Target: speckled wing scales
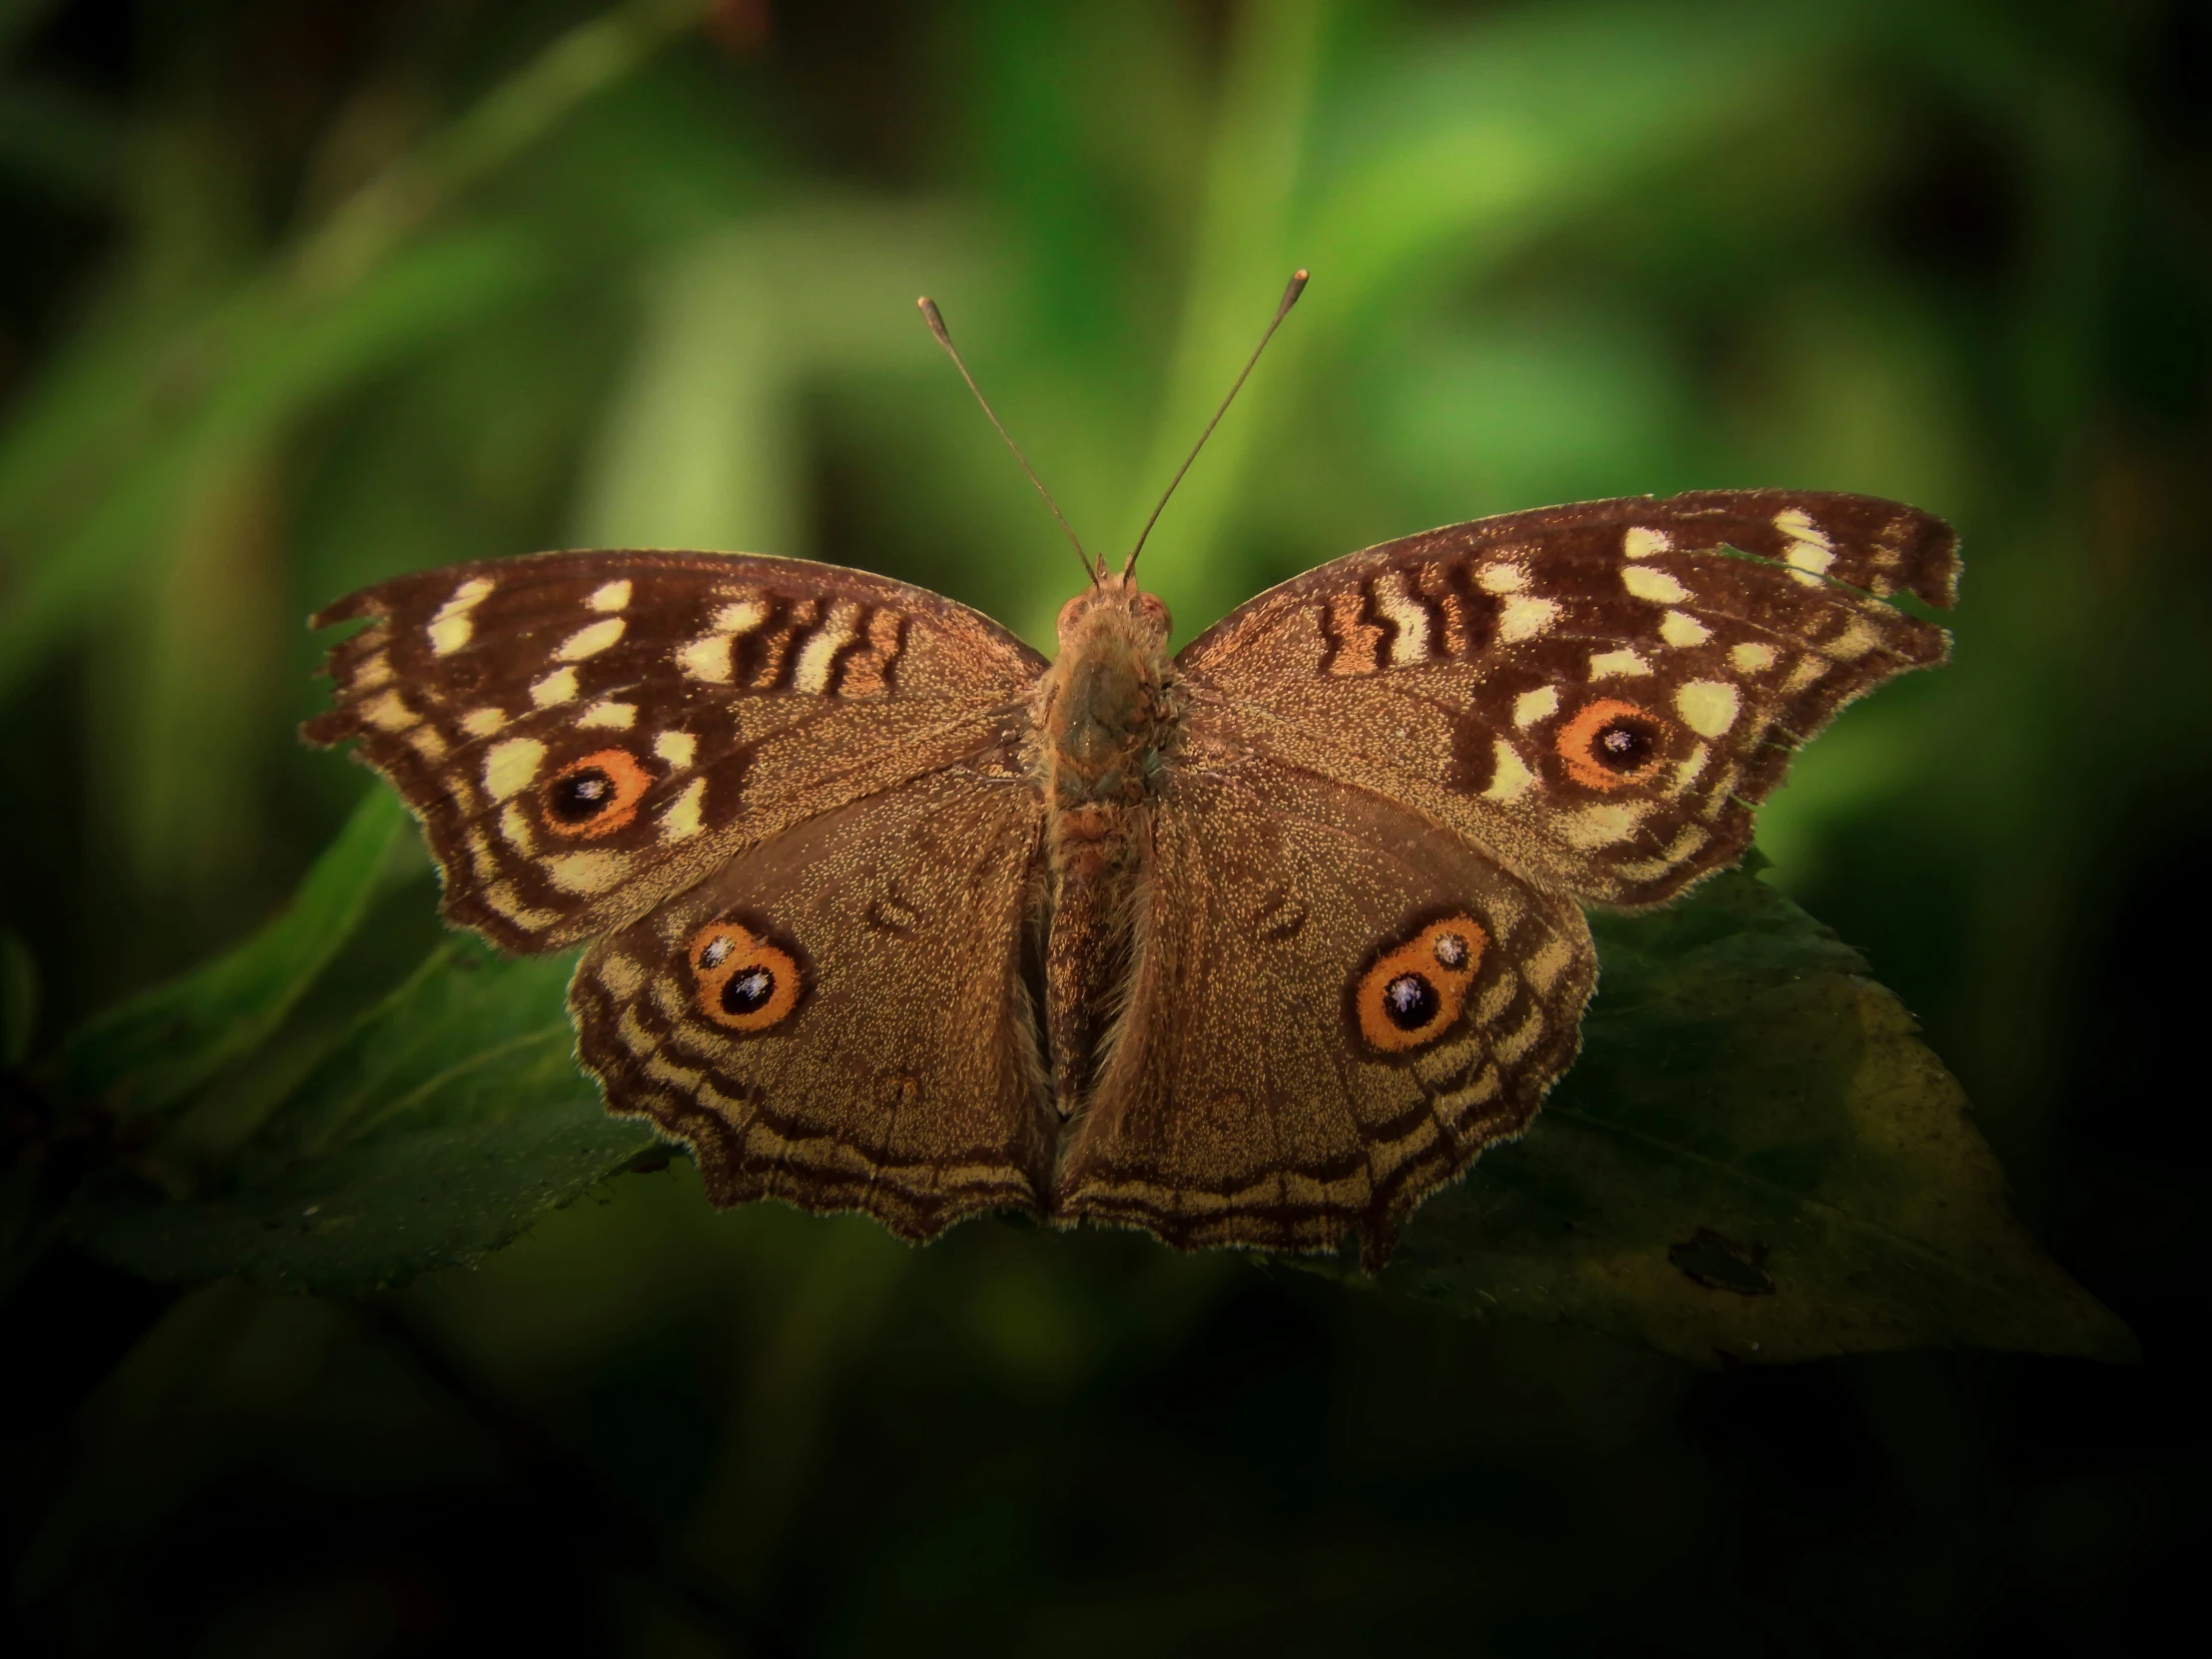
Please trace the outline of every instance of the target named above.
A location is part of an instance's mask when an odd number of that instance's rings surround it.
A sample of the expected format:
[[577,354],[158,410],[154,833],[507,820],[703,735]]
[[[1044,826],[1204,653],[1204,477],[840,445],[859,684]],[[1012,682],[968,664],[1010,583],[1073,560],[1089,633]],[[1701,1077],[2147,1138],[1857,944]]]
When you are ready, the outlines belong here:
[[329,654],[337,705],[304,728],[314,743],[359,739],[357,756],[392,781],[419,819],[444,877],[446,916],[512,951],[546,950],[609,931],[705,877],[737,853],[819,814],[1001,745],[1044,661],[979,614],[901,582],[800,561],[700,553],[594,552],[548,554],[408,575],[352,595],[315,616],[314,625],[369,621]]
[[1955,537],[1939,520],[1894,503],[1847,495],[1778,491],[1711,491],[1665,499],[1631,498],[1525,512],[1427,532],[1341,559],[1260,596],[1191,644],[1178,659],[1192,698],[1194,731],[1211,721],[1232,744],[1396,800],[1453,829],[1538,882],[1591,902],[1653,904],[1740,855],[1752,832],[1752,808],[1783,780],[1791,752],[1851,700],[1898,673],[1942,661],[1948,637],[1887,601],[1900,593],[1947,607],[1956,587]]
[[1514,876],[1458,836],[1367,792],[1216,750],[1164,778],[1153,817],[1150,863],[1125,1011],[1065,1156],[1055,1194],[1057,1217],[1140,1227],[1174,1244],[1324,1251],[1356,1228],[1372,1262],[1385,1255],[1398,1223],[1428,1192],[1464,1171],[1485,1146],[1521,1133],[1577,1050],[1580,1016],[1595,979],[1595,953],[1579,908]]
[[693,1149],[710,1198],[721,1207],[770,1196],[818,1212],[863,1210],[906,1239],[927,1239],[967,1213],[1041,1208],[1055,1130],[1021,964],[1042,821],[1042,804],[1004,752],[832,810],[770,839],[588,950],[569,991],[583,1063],[602,1081],[612,1110],[644,1115]]

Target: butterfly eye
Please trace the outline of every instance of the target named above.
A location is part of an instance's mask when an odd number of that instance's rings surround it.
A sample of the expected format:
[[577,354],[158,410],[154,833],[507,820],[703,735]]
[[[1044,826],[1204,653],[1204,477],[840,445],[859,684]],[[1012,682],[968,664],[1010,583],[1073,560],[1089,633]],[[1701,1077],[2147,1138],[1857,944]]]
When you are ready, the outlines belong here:
[[740,922],[726,920],[708,924],[693,936],[688,950],[699,1010],[721,1027],[743,1033],[759,1033],[780,1025],[793,1015],[809,987],[809,974],[797,951]]
[[559,834],[594,837],[615,831],[635,820],[639,802],[652,783],[650,776],[626,751],[610,749],[576,760],[553,775],[543,787],[542,796],[547,826]]
[[1583,707],[1558,733],[1555,746],[1573,782],[1604,792],[1648,782],[1664,761],[1669,728],[1641,706],[1618,699],[1603,699]]
[[1388,1054],[1401,1054],[1426,1045],[1451,1028],[1460,1016],[1486,941],[1485,931],[1469,916],[1458,912],[1424,925],[1410,937],[1382,949],[1360,974],[1352,987],[1351,1014],[1360,1036],[1369,1047]]

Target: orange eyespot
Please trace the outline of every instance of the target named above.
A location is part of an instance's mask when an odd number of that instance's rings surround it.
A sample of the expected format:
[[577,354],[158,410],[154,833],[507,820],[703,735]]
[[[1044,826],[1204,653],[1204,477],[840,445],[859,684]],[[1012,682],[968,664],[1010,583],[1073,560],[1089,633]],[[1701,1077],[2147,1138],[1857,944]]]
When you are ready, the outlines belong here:
[[1669,727],[1641,706],[1618,699],[1602,699],[1586,705],[1558,729],[1555,746],[1573,781],[1589,788],[1608,792],[1649,782],[1664,763]]
[[1362,973],[1352,988],[1352,1015],[1362,1039],[1372,1048],[1387,1054],[1403,1054],[1434,1041],[1457,1022],[1487,944],[1486,931],[1469,915],[1460,911],[1427,923],[1408,940],[1384,949]]
[[695,979],[695,998],[700,1011],[716,1024],[740,1033],[758,1033],[778,1026],[793,1015],[809,987],[810,976],[797,954],[741,923],[724,919],[707,925],[694,934],[687,951]]
[[653,780],[627,751],[611,748],[574,761],[549,778],[541,790],[546,826],[558,834],[595,838],[621,829],[635,820],[639,803]]

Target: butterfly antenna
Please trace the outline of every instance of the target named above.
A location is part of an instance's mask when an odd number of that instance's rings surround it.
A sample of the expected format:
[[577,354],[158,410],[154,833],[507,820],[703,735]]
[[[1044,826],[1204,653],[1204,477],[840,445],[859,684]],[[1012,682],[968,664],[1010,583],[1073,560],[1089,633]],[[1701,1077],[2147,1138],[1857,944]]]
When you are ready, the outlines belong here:
[[1141,550],[1169,500],[1243,385],[1275,332],[1302,294],[1309,280],[1309,273],[1302,269],[1293,273],[1275,313],[1233,384],[1157,503],[1141,532],[1122,572],[1123,581],[1129,580]]
[[1048,490],[986,399],[950,337],[940,311],[932,298],[925,295],[917,298],[917,304],[932,334],[951,358],[970,390],[1045,502],[1082,561],[1088,579],[1096,586],[1100,580],[1100,569],[1082,547],[1079,539]]

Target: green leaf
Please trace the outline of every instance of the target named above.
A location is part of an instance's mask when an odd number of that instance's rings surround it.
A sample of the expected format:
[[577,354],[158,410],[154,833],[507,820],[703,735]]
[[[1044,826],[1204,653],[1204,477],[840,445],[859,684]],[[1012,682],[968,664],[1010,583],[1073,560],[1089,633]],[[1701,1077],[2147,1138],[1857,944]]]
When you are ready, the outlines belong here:
[[450,941],[308,1073],[217,1192],[170,1202],[121,1179],[83,1204],[72,1225],[80,1244],[102,1259],[152,1279],[189,1282],[236,1275],[261,1288],[351,1295],[399,1283],[429,1269],[474,1261],[656,1147],[651,1128],[606,1114],[597,1087],[577,1069],[562,994],[573,957],[503,960],[473,941]]
[[402,808],[388,790],[369,791],[336,840],[316,860],[288,905],[250,939],[183,977],[142,994],[88,1021],[67,1039],[62,1058],[62,1092],[77,1100],[100,1098],[111,1108],[132,1113],[159,1113],[185,1100],[227,1066],[247,1056],[269,1037],[356,928],[380,890],[419,867],[420,859]]
[[1604,970],[1580,1058],[1522,1141],[1488,1152],[1463,1184],[1431,1200],[1412,1220],[1380,1285],[1463,1312],[1570,1321],[1635,1339],[1696,1363],[1789,1361],[1915,1346],[1972,1346],[2131,1361],[2139,1356],[2129,1330],[2046,1257],[2006,1208],[2002,1172],[1971,1122],[1963,1091],[1920,1038],[1910,1014],[1837,936],[1748,872],[1720,875],[1683,902],[1648,916],[1594,918]]

